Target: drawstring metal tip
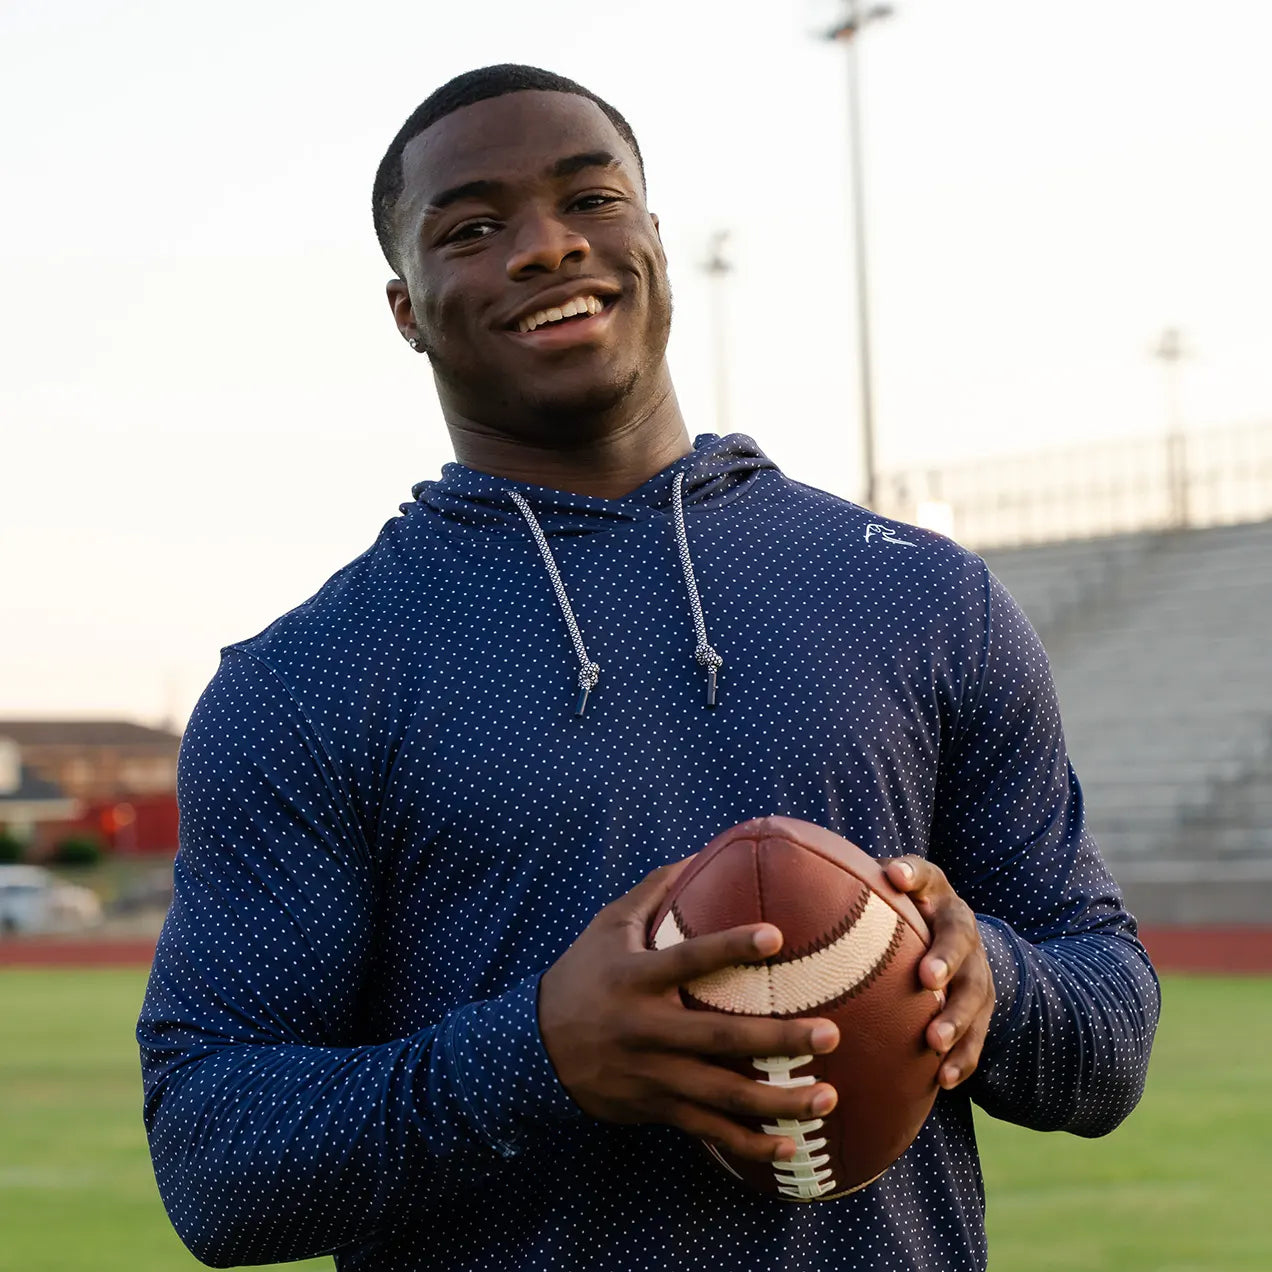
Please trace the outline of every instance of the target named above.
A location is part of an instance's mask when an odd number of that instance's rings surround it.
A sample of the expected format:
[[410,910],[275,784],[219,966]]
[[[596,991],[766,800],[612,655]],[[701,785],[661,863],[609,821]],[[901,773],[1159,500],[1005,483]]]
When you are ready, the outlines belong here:
[[600,669],[599,664],[589,662],[580,668],[579,681],[579,693],[576,703],[575,713],[576,717],[582,717],[585,712],[590,693],[596,686],[599,680]]
[[718,674],[723,664],[722,658],[708,643],[702,642],[695,651],[695,659],[706,671],[706,697],[705,704],[708,709],[717,707]]

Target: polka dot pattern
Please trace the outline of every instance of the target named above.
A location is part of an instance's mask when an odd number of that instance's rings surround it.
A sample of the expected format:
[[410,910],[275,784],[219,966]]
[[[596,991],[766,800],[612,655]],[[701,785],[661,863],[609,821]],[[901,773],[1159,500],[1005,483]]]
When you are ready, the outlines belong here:
[[[198,1256],[220,1267],[333,1252],[340,1270],[471,1269],[983,1269],[984,1204],[969,1101],[1026,1126],[1102,1134],[1138,1100],[1158,1009],[1157,984],[1115,886],[1083,828],[1081,792],[1068,764],[1046,658],[1028,622],[978,558],[938,535],[895,523],[786,478],[745,437],[699,438],[694,452],[622,500],[602,500],[510,483],[452,464],[315,596],[252,639],[230,646],[191,720],[180,758],[181,842],[174,893],[139,1026],[149,1138],[161,1192],[175,1227]],[[768,813],[818,821],[880,856],[920,852],[938,863],[979,916],[999,995],[981,1069],[967,1085],[942,1096],[915,1144],[875,1186],[832,1204],[798,1206],[749,1195],[671,1128],[603,1124],[584,1117],[556,1080],[536,1029],[537,980],[603,906],[660,864],[691,854],[727,825]],[[583,718],[574,715],[578,666],[549,578],[509,489],[523,493],[547,534],[599,679]],[[686,526],[710,641],[723,658],[718,708],[709,711],[669,503],[674,473],[685,472]]]

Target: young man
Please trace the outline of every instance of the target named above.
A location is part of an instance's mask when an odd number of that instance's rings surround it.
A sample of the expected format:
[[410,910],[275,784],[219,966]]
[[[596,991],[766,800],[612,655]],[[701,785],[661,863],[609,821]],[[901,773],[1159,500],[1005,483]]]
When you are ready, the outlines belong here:
[[[181,756],[182,843],[173,898],[140,1024],[151,1149],[168,1214],[195,1254],[222,1266],[334,1252],[340,1269],[983,1268],[986,1256],[971,1103],[1025,1125],[1095,1136],[1115,1127],[1139,1098],[1159,1006],[1155,978],[1082,819],[1045,658],[1026,620],[979,560],[951,542],[790,481],[745,437],[688,439],[664,361],[671,303],[656,219],[646,209],[640,151],[622,116],[576,84],[529,67],[494,67],[452,80],[408,120],[383,160],[374,190],[377,231],[396,275],[387,289],[398,331],[430,364],[457,459],[312,599],[225,655],[188,728]],[[841,1201],[799,1206],[750,1194],[706,1158],[693,1135],[764,1161],[793,1151],[789,1140],[747,1129],[745,1117],[813,1117],[834,1104],[830,1088],[771,1089],[727,1071],[719,1056],[824,1053],[840,1043],[830,1022],[713,1017],[682,1008],[675,987],[707,971],[774,954],[782,936],[763,924],[648,953],[643,927],[685,858],[730,824],[772,812],[822,823],[881,857],[930,918],[936,936],[920,977],[947,999],[926,1040],[943,1057],[938,1104],[914,1145],[877,1183]]]

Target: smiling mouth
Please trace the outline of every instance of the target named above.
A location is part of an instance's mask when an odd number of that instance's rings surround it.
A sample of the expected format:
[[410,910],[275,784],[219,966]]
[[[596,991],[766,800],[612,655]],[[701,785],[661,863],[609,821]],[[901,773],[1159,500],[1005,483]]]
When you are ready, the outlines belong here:
[[604,311],[614,298],[602,299],[592,294],[586,294],[570,300],[560,307],[550,307],[522,317],[515,325],[516,332],[524,334],[549,326],[567,325],[596,316]]

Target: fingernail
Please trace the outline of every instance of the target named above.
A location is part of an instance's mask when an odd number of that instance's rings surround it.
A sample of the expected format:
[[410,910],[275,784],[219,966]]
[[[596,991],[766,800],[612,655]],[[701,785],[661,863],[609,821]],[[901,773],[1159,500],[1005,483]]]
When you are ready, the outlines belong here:
[[761,929],[754,934],[752,939],[753,945],[757,952],[767,955],[775,952],[780,948],[781,938],[776,929],[770,927]]
[[949,973],[949,968],[947,963],[943,959],[935,958],[929,963],[929,967],[933,975],[939,983],[943,984]]
[[955,1030],[953,1025],[948,1022],[943,1022],[936,1027],[936,1031],[938,1038],[943,1046],[948,1047],[954,1036]]
[[913,881],[915,874],[913,867],[908,863],[903,862],[899,864],[899,869],[907,881]]
[[775,1160],[786,1161],[790,1160],[795,1156],[797,1149],[795,1145],[788,1141],[778,1148],[775,1154]]
[[956,1066],[946,1066],[941,1072],[941,1082],[947,1089],[957,1085],[961,1075],[960,1069]]
[[811,1105],[814,1115],[822,1116],[830,1112],[836,1102],[836,1095],[830,1091],[822,1091],[815,1096]]
[[829,1024],[821,1024],[814,1028],[810,1036],[811,1043],[815,1052],[822,1052],[833,1049],[837,1042],[838,1032],[834,1026]]

